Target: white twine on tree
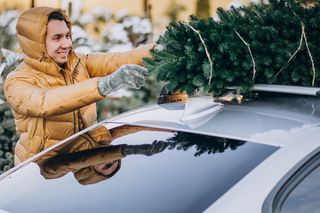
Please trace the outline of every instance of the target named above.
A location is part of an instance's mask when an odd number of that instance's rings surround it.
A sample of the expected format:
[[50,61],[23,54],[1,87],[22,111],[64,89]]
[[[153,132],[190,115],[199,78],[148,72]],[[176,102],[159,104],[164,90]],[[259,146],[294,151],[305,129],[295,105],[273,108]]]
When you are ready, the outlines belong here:
[[[311,52],[309,48],[309,43],[308,45],[306,34],[304,28],[305,30],[304,24],[301,20],[302,31],[301,36],[300,43],[299,47],[301,47],[302,43],[301,40],[302,42],[302,36],[305,42],[308,53],[309,56],[311,61],[313,74],[312,85],[313,87],[315,83],[315,80],[316,72],[314,63],[313,58]],[[287,4],[290,8],[294,15],[295,16],[299,18],[299,17],[295,12],[290,3],[287,3]]]
[[186,23],[182,23],[191,29],[196,33],[197,33],[205,49],[206,54],[210,64],[210,70],[209,83],[208,83],[210,86],[212,77],[213,71],[213,63],[211,59],[211,57],[208,50],[204,40],[201,35],[199,30],[197,30],[190,25]]
[[313,74],[312,85],[313,87],[315,83],[315,78],[316,74],[315,67],[312,55],[308,44],[306,35],[305,31],[305,27],[302,21],[301,23],[301,34],[298,48],[295,51],[289,59],[286,64],[286,65],[281,68],[277,73],[274,78],[274,81],[281,72],[287,67],[290,62],[294,57],[301,49],[304,40],[308,53],[309,56],[311,61]]
[[307,40],[307,38],[305,32],[303,32],[303,35],[307,49],[308,53],[309,56],[311,61],[313,74],[312,85],[313,87],[315,83],[315,78],[316,74],[315,67],[312,55],[310,51],[309,46]]
[[256,65],[252,52],[250,48],[250,46],[241,36],[237,31],[238,30],[233,29],[238,36],[246,46],[247,47],[250,54],[253,66],[253,75],[252,79],[254,80],[256,73]]
[[286,66],[284,66],[279,70],[275,76],[273,81],[275,81],[275,80],[280,73],[287,67],[290,62],[294,57],[300,50],[302,46],[303,42],[304,29],[304,25],[302,24],[301,28],[302,26],[302,28],[300,40],[299,45],[297,49],[295,51],[291,56],[285,65]]

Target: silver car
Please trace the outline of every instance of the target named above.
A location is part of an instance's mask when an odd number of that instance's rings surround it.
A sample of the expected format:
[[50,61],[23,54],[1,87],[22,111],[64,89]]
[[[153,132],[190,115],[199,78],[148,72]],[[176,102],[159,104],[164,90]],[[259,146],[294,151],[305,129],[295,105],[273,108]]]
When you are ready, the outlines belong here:
[[256,85],[253,91],[253,99],[243,100],[241,104],[236,101],[215,100],[211,97],[198,97],[185,100],[182,96],[164,95],[160,98],[160,103],[140,108],[103,121],[80,132],[64,140],[22,163],[0,176],[0,212],[184,212],[212,212],[231,213],[238,212],[245,213],[264,212],[320,212],[320,109],[319,88]]

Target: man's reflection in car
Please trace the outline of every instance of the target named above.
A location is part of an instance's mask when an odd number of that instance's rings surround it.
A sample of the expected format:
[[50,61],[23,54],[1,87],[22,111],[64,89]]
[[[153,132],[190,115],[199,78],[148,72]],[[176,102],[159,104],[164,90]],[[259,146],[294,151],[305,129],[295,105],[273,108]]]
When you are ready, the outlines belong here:
[[102,126],[86,134],[81,135],[64,146],[63,149],[54,150],[39,160],[37,162],[40,168],[42,176],[48,179],[52,179],[61,177],[72,171],[76,180],[81,184],[86,185],[96,183],[109,178],[116,174],[119,170],[121,166],[121,159],[129,155],[138,154],[150,156],[163,151],[167,147],[169,143],[159,142],[155,142],[152,144],[130,145],[125,144],[119,145],[109,145],[114,139],[141,131],[165,131],[172,132],[169,130],[165,130],[153,128],[134,126],[129,126],[125,125],[113,129],[109,132],[106,128]]
[[[102,126],[84,135],[80,136],[66,144],[63,149],[56,150],[43,158],[37,162],[40,167],[42,176],[48,179],[59,178],[72,171],[75,177],[80,184],[86,185],[96,183],[109,178],[116,174],[121,167],[121,159],[129,155],[140,155],[151,156],[155,154],[160,153],[166,149],[170,150],[175,149],[183,151],[189,150],[192,146],[196,150],[194,154],[197,157],[204,154],[212,154],[224,152],[228,149],[233,151],[246,142],[235,140],[209,136],[183,132],[177,132],[170,130],[136,126],[124,125],[119,127],[109,130]],[[129,145],[131,144],[109,145],[112,141],[118,138],[132,134],[142,131],[158,131],[175,133],[165,140],[155,140],[150,144]]]

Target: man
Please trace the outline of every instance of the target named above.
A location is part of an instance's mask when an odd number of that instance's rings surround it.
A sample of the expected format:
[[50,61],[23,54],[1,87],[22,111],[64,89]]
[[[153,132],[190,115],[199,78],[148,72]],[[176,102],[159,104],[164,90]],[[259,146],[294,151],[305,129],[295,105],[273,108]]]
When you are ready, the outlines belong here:
[[8,75],[4,85],[5,96],[12,109],[15,119],[17,131],[21,136],[15,148],[15,165],[61,140],[91,125],[96,122],[96,102],[104,98],[109,93],[124,87],[140,88],[144,83],[147,73],[147,69],[134,64],[140,64],[143,57],[149,56],[149,49],[153,47],[152,44],[126,53],[110,54],[104,53],[83,55],[75,53],[72,48],[71,31],[71,23],[63,10],[46,7],[38,7],[26,11],[20,15],[16,26],[19,43],[25,55],[24,60],[16,69]]
[[[35,162],[39,165],[42,176],[49,179],[59,178],[73,171],[74,176],[79,183],[84,185],[93,184],[110,178],[118,172],[121,166],[121,159],[130,155],[140,155],[151,156],[162,152],[169,146],[170,142],[156,141],[151,144],[146,144],[130,145],[126,144],[114,145],[108,145],[108,144],[112,142],[107,139],[115,140],[142,131],[156,131],[173,132],[169,130],[137,126],[123,125],[112,129],[109,131],[104,126],[100,126],[96,129],[93,129],[91,134],[97,143],[92,144],[83,138],[87,137],[83,134],[66,144],[58,152],[48,153],[44,155],[42,160]],[[100,146],[102,145],[107,145],[109,146]]]

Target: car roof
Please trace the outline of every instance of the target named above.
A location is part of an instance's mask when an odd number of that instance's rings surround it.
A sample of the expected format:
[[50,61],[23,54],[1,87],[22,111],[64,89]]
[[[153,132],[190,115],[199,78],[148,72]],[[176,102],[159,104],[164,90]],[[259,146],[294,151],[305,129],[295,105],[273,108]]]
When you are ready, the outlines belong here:
[[[51,150],[68,142],[84,133],[94,129],[102,125],[111,130],[116,127],[125,125],[126,124],[144,127],[152,127],[187,132],[212,136],[228,139],[234,139],[244,142],[245,146],[239,146],[241,151],[246,146],[254,146],[254,144],[245,142],[253,142],[265,152],[269,151],[267,156],[279,148],[293,142],[300,141],[304,134],[308,134],[310,129],[315,130],[319,123],[319,101],[317,97],[286,95],[276,96],[270,95],[249,100],[245,100],[240,104],[234,101],[228,102],[221,102],[211,97],[202,97],[190,98],[182,102],[149,105],[102,121],[60,142],[39,154],[24,162],[6,174],[8,174],[24,166],[26,171],[34,165],[31,161],[44,155]],[[152,140],[155,133],[146,131],[142,132],[134,141],[132,134],[128,138],[128,145],[135,141],[141,143],[141,139],[146,139],[148,134]],[[197,137],[198,143],[204,142],[202,137]],[[125,163],[138,162],[132,158]],[[249,153],[259,155],[254,151]],[[165,153],[163,158],[168,159]],[[169,163],[163,160],[165,165]],[[34,173],[40,173],[37,169]],[[262,147],[261,143],[267,145]],[[177,159],[172,159],[173,163]],[[4,173],[2,179],[6,176]]]
[[4,173],[9,173],[45,155],[55,149],[69,142],[83,134],[102,125],[109,129],[125,124],[146,127],[152,127],[199,134],[250,142],[274,146],[278,147],[282,147],[290,143],[295,142],[295,138],[304,134],[310,129],[319,124],[320,112],[320,99],[316,96],[282,94],[281,95],[269,93],[252,99],[245,100],[240,104],[234,101],[218,101],[211,96],[207,96],[188,98],[184,101],[161,104],[151,104],[104,120],[77,133],[61,141],[21,163],[12,170]]
[[316,97],[304,96],[281,95],[279,96],[270,95],[268,96],[245,101],[240,104],[236,102],[218,102],[211,97],[203,97],[191,98],[183,102],[163,104],[154,104],[137,109],[103,121],[104,123],[117,122],[145,126],[170,129],[197,133],[240,140],[248,140],[253,142],[276,146],[284,146],[298,135],[303,134],[308,129],[318,124],[320,113],[319,109],[320,99]]
[[[163,134],[177,134],[173,131],[161,131],[161,129],[174,130],[180,133],[192,133],[197,144],[205,144],[205,138],[209,138],[210,145],[219,144],[220,140],[213,140],[211,136],[234,140],[238,146],[227,146],[226,152],[217,151],[218,155],[213,155],[222,160],[220,153],[229,154],[242,153],[238,157],[246,162],[253,162],[242,157],[263,156],[256,151],[256,147],[265,154],[261,161],[269,157],[274,152],[290,148],[289,144],[298,145],[302,138],[311,138],[316,135],[309,130],[315,130],[319,123],[319,98],[301,95],[269,95],[248,100],[244,100],[241,104],[233,101],[229,102],[222,102],[210,97],[200,97],[190,98],[184,101],[164,104],[152,104],[102,121],[62,141],[24,162],[5,174],[1,175],[1,181],[8,180],[14,185],[20,176],[16,174],[5,179],[5,176],[22,167],[20,174],[27,174],[31,177],[39,176],[39,169],[35,165],[37,158],[42,157],[51,150],[69,142],[85,133],[103,126],[111,131],[128,124],[132,127],[147,127],[162,128],[155,130],[144,130],[136,135],[124,136],[125,141],[115,141],[115,145],[143,145],[160,141]],[[141,158],[134,156],[123,160],[122,173],[117,174],[116,177],[102,184],[106,185],[113,182],[115,187],[123,185],[118,181],[132,179],[132,174],[141,174],[150,170],[152,175],[157,174],[157,169],[162,161],[160,168],[181,162],[189,169],[191,164],[183,162],[185,158],[175,158],[182,153],[178,147],[173,155],[170,149],[148,160],[146,166],[142,163]],[[93,189],[90,195],[81,197],[89,197],[93,194],[101,198],[104,194],[98,194],[95,188],[84,188],[76,185],[73,177],[66,175],[62,180],[65,186],[72,187],[82,193],[88,189]],[[205,158],[201,163],[195,155],[191,160],[212,169],[212,174],[220,175]],[[42,179],[37,184],[44,185],[48,189],[52,190],[59,181],[47,182]],[[136,169],[140,169],[138,173],[123,173],[129,169],[129,164]],[[167,180],[160,175],[146,176],[146,180],[153,180],[157,177],[162,180]],[[231,161],[243,165],[240,161],[232,158]],[[185,153],[189,152],[188,157],[193,149],[184,149]],[[111,146],[101,147],[101,149],[113,148],[113,142]],[[201,177],[191,177],[190,180],[201,179]],[[35,194],[31,191],[38,187],[31,187],[29,193]],[[139,176],[139,183],[146,183]],[[246,147],[250,148],[247,153],[243,152]],[[204,168],[196,165],[190,168]],[[233,177],[233,175],[226,175],[222,177]],[[73,197],[67,193],[63,196]],[[26,179],[19,184],[24,185]],[[82,150],[87,153],[91,150]],[[192,182],[191,187],[197,184]],[[67,153],[62,152],[62,157]],[[228,165],[236,166],[229,162]],[[287,146],[283,149],[277,148]],[[180,165],[174,168],[181,168]],[[212,180],[211,175],[208,181]],[[155,168],[151,172],[150,168]],[[193,173],[198,175],[198,171]],[[109,190],[100,190],[104,192]],[[233,167],[230,171],[234,171]],[[149,191],[146,195],[150,195]]]

